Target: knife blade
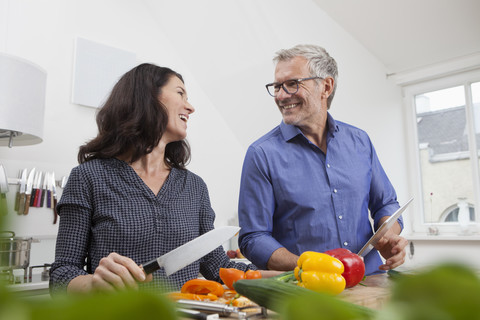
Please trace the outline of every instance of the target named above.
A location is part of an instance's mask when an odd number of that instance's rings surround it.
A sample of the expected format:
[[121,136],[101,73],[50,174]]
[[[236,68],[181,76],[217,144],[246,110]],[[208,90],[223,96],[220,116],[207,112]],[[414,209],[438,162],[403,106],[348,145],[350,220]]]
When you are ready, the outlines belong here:
[[[199,301],[191,300],[181,299],[176,302],[178,307],[188,309],[193,309],[199,311],[210,313],[214,312],[220,316],[225,317],[229,317],[233,313],[239,314],[241,312],[239,308],[225,304],[214,303],[212,302]],[[241,315],[246,316],[246,312]]]
[[57,223],[58,215],[56,210],[57,200],[56,183],[55,178],[55,174],[56,173],[52,172],[51,177],[52,199],[53,198],[52,202],[52,206],[54,215],[53,225]]
[[6,215],[8,211],[7,204],[6,194],[9,190],[8,183],[8,178],[4,166],[0,164],[0,215]]
[[365,257],[374,247],[378,242],[386,233],[390,229],[400,216],[407,207],[413,200],[413,198],[411,198],[401,207],[393,214],[381,225],[370,239],[369,239],[358,253],[359,256]]
[[219,319],[219,315],[217,314],[209,314],[194,310],[187,309],[181,308],[177,308],[177,313],[183,318],[202,320]]
[[23,215],[25,207],[25,201],[26,195],[25,197],[27,178],[27,168],[23,169],[21,174],[20,183],[19,194],[17,195],[18,199],[17,213],[20,215]]
[[217,314],[221,317],[225,317],[242,319],[246,319],[267,318],[268,314],[266,308],[262,306],[253,306],[235,307],[230,305],[213,302],[180,299],[176,301],[177,308],[189,310],[194,310],[202,312],[209,314]]
[[234,226],[224,226],[212,230],[155,259],[144,264],[143,268],[146,274],[151,273],[163,267],[167,276],[168,276],[183,268],[201,258],[215,249],[237,234],[241,228]]
[[30,204],[33,186],[35,174],[35,168],[33,168],[30,172],[28,176],[26,187],[25,196],[25,208],[23,212],[24,215],[27,215],[29,211]]

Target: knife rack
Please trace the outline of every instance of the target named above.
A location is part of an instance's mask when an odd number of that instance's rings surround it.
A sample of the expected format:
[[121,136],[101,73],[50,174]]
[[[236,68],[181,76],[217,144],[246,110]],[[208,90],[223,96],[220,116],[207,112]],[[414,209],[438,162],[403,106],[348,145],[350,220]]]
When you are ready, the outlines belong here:
[[[63,177],[59,180],[55,180],[56,187],[62,188],[63,189],[68,179],[69,178],[65,176],[61,176]],[[11,185],[20,185],[21,183],[21,179],[19,178],[9,178],[8,176],[8,184]]]

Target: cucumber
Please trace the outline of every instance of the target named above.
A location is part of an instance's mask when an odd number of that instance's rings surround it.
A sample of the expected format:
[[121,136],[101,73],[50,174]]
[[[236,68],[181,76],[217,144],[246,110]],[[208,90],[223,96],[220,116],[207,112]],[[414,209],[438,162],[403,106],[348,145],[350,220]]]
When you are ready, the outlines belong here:
[[[288,312],[292,312],[292,310],[310,308],[313,310],[320,309],[325,311],[324,314],[331,317],[327,319],[373,319],[375,314],[375,310],[347,302],[330,295],[313,291],[296,285],[291,283],[283,282],[281,277],[275,278],[246,280],[239,280],[233,284],[235,290],[240,294],[248,298],[259,305],[267,308],[281,314]],[[341,317],[336,317],[333,315],[341,315]],[[308,301],[308,306],[303,305]]]
[[259,305],[271,310],[278,311],[278,304],[282,302],[283,300],[291,297],[300,296],[313,291],[304,288],[299,286],[270,278],[258,279],[238,280],[233,285],[234,289],[240,294],[246,297]]

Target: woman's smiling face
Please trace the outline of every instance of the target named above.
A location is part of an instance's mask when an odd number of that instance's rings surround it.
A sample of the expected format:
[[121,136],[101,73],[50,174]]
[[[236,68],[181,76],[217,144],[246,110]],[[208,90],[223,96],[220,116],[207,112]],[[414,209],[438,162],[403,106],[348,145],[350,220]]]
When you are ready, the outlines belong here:
[[183,82],[177,76],[171,76],[168,82],[161,88],[161,92],[159,96],[159,100],[162,105],[164,105],[167,110],[168,116],[168,124],[162,139],[167,143],[181,140],[186,138],[187,122],[189,119],[189,115],[195,111],[194,107],[189,103],[185,86]]

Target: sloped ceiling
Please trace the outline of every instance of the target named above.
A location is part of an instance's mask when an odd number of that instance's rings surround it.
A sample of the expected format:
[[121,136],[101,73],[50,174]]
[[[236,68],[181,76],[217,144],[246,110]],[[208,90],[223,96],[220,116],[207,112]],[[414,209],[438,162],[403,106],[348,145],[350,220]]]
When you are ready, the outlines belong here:
[[433,64],[440,63],[474,54],[480,54],[480,1],[475,0],[336,0],[312,0],[324,11],[382,62],[390,73],[398,73],[423,67]]

